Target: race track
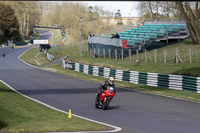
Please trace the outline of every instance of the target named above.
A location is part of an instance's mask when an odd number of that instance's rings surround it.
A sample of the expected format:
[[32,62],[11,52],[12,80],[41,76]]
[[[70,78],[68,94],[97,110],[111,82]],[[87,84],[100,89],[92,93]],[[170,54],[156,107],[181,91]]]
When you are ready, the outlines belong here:
[[[24,52],[34,46],[30,46],[22,48],[9,50],[5,58],[0,57],[0,80],[2,80],[21,93],[61,110],[65,111],[72,110],[72,113],[80,116],[117,126],[122,128],[121,133],[192,133],[200,133],[200,104],[198,103],[170,98],[136,91],[123,88],[116,88],[117,92],[113,100],[110,104],[108,110],[95,109],[94,102],[99,83],[78,79],[63,75],[35,68],[28,65],[19,60],[18,57]],[[46,31],[40,30],[41,34],[41,39],[49,39],[52,35],[52,33]]]

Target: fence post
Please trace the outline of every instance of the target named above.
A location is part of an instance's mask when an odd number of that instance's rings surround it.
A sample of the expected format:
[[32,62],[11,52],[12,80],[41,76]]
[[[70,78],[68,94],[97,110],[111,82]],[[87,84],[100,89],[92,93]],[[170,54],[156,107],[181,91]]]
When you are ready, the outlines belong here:
[[105,48],[103,48],[103,54],[105,60]]
[[176,59],[178,59],[177,64],[179,60],[181,63],[183,62],[180,56],[179,55],[180,52],[179,51],[177,47],[176,50]]
[[117,61],[117,49],[115,47],[115,58]]
[[111,51],[109,47],[109,60],[111,57]]
[[95,54],[96,50],[94,49],[93,48],[94,51],[93,58],[95,58],[95,56],[96,52]]
[[178,53],[178,48],[176,48],[176,57],[175,55],[176,64],[178,64],[178,55],[177,57]]
[[157,63],[157,49],[154,50],[155,54],[155,63]]
[[165,65],[167,61],[166,58],[166,50],[165,48],[163,52],[165,53],[163,53],[164,55],[164,61]]
[[145,48],[145,62],[147,62],[147,50]]
[[137,59],[139,62],[139,50],[137,48]]
[[131,49],[129,47],[129,56],[131,62]]
[[98,58],[100,58],[100,49],[98,47]]
[[190,65],[192,62],[191,53],[191,49],[189,47],[189,59]]

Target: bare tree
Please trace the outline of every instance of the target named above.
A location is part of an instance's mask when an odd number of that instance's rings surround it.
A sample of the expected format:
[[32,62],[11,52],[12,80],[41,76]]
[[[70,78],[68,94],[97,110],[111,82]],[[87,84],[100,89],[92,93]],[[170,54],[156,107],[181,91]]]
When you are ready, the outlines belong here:
[[198,8],[199,2],[197,1],[194,3],[196,4],[195,7],[197,9],[192,10],[192,5],[189,4],[189,2],[184,2],[180,1],[178,2],[178,1],[176,2],[179,13],[181,13],[181,14],[186,22],[187,26],[188,27],[191,38],[195,44],[200,44],[200,33],[199,16],[199,6]]
[[37,24],[39,22],[40,16],[39,9],[36,1],[5,1],[5,2],[3,1],[2,3],[10,5],[14,10],[16,16],[19,22],[20,28],[20,33],[22,36],[23,37],[28,37],[31,32],[32,35],[33,31],[33,27],[32,26]]
[[176,3],[175,2],[167,1],[161,1],[157,2],[159,1],[153,2],[149,1],[147,2],[140,2],[138,5],[138,10],[140,10],[140,15],[142,18],[149,19],[168,18],[180,18],[176,5]]
[[121,16],[121,14],[119,8],[115,14],[115,18],[114,16],[115,21],[117,21],[117,25],[123,25],[122,19],[123,20]]

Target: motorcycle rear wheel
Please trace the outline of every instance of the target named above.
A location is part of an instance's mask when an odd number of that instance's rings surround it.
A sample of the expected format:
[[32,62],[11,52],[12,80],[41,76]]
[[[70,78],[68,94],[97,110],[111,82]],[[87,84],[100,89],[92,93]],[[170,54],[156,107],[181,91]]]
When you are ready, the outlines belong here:
[[99,108],[99,97],[97,96],[95,100],[95,108]]

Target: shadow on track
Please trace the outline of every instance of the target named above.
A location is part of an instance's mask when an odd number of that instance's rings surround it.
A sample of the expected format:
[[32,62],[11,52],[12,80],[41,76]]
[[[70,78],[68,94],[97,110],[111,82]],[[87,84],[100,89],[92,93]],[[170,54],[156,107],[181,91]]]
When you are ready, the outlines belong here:
[[120,105],[116,105],[118,106],[108,106],[107,110],[112,110],[121,108],[120,107]]
[[96,91],[96,89],[94,88],[88,88],[90,89],[86,88],[82,88],[78,89],[76,88],[72,89],[68,89],[62,88],[64,89],[40,89],[24,90],[20,90],[18,91],[24,94],[31,95],[38,95],[53,94],[82,94],[87,93],[85,94],[90,93],[95,93]]
[[[53,89],[41,89],[35,88],[37,89],[23,90],[17,90],[20,92],[27,95],[38,95],[53,94],[83,94],[94,93],[96,94],[98,90],[97,88],[72,88],[68,89],[70,88]],[[125,92],[129,91],[127,92],[133,92],[129,90],[124,90],[120,89],[116,91],[118,92],[117,93]]]

